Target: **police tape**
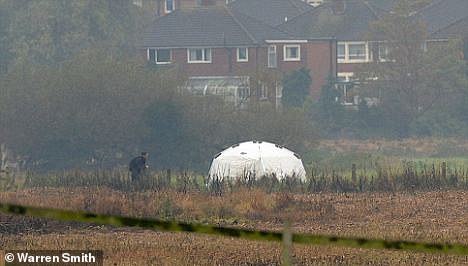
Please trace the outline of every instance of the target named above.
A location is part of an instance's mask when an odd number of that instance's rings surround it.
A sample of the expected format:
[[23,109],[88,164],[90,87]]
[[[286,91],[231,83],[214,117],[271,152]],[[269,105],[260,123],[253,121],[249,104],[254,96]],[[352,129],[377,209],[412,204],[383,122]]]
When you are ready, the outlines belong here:
[[[271,241],[279,242],[283,241],[283,233],[272,231],[263,231],[225,227],[202,224],[178,222],[162,220],[97,214],[85,212],[34,207],[0,203],[0,212],[11,214],[53,219],[63,221],[69,221],[90,223],[120,227],[136,227],[158,231],[173,232],[187,232],[231,237],[250,240]],[[383,249],[432,253],[437,253],[459,255],[468,255],[468,246],[460,244],[438,243],[424,243],[409,241],[395,241],[379,239],[370,239],[308,234],[291,234],[293,244],[294,243],[310,245],[327,245],[356,248],[377,249]]]

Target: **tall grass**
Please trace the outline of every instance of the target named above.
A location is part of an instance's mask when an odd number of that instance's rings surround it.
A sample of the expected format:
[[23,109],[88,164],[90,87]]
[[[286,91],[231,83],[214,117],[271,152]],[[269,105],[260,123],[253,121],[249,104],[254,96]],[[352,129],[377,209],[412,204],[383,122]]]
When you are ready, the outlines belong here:
[[433,163],[403,161],[397,165],[392,164],[382,165],[377,163],[371,168],[362,168],[358,166],[353,170],[351,166],[347,169],[336,169],[313,167],[308,168],[307,182],[294,178],[288,178],[281,180],[268,176],[257,179],[219,180],[210,181],[207,177],[189,172],[154,171],[146,173],[138,182],[132,182],[127,171],[122,169],[97,169],[93,171],[74,170],[41,174],[32,172],[11,174],[4,174],[0,182],[0,190],[11,190],[27,188],[54,187],[72,188],[77,187],[105,187],[123,191],[150,191],[173,190],[184,193],[193,191],[210,193],[218,195],[242,188],[258,188],[270,193],[275,192],[294,192],[305,193],[328,192],[361,192],[384,191],[416,191],[448,189],[468,190],[468,169],[461,165],[449,165],[445,162]]

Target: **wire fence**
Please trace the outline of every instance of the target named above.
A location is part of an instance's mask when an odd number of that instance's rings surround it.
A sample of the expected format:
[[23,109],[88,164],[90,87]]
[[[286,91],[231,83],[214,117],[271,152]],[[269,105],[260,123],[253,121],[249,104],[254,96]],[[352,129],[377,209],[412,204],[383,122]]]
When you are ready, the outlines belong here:
[[145,219],[111,215],[96,214],[94,213],[25,206],[10,204],[0,203],[0,212],[8,214],[54,219],[62,221],[69,221],[89,223],[104,225],[111,225],[117,227],[136,227],[158,231],[171,232],[186,232],[231,237],[249,240],[268,241],[280,242],[289,241],[293,243],[309,245],[328,245],[346,247],[372,249],[383,249],[407,251],[448,254],[457,255],[468,255],[468,246],[460,244],[436,243],[427,243],[408,241],[397,241],[378,239],[355,238],[323,235],[305,234],[299,234],[291,233],[285,230],[285,233],[274,231],[264,231],[225,227],[204,224],[186,223],[181,222],[152,219]]

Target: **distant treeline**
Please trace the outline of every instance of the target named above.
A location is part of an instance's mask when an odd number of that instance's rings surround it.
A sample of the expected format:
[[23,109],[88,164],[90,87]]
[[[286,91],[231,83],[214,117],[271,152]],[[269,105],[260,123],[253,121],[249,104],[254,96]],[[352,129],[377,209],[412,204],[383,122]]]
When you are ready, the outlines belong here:
[[0,80],[2,91],[0,103],[1,140],[18,154],[28,156],[30,161],[40,161],[43,169],[58,169],[72,167],[98,166],[107,167],[128,163],[128,159],[142,151],[149,151],[152,167],[206,170],[212,157],[224,148],[241,141],[255,139],[269,140],[299,150],[303,150],[303,142],[315,138],[303,112],[293,109],[279,112],[269,105],[257,105],[242,111],[216,97],[196,97],[183,92],[180,86],[186,81],[174,70],[154,70],[143,62],[127,57],[116,57],[103,50],[89,50],[57,66],[50,66],[25,64],[11,71]]
[[[426,136],[468,136],[468,87],[466,82],[467,64],[460,57],[459,43],[454,42],[430,52],[421,51],[421,41],[426,38],[416,24],[408,26],[417,42],[411,42],[408,47],[401,47],[397,41],[389,54],[402,60],[390,60],[384,65],[370,65],[361,72],[387,80],[381,83],[361,82],[360,95],[380,93],[380,105],[370,106],[365,99],[356,110],[349,110],[338,101],[342,92],[335,88],[333,78],[323,89],[319,99],[311,99],[303,94],[315,75],[302,68],[283,77],[283,108],[277,109],[267,102],[253,102],[244,109],[238,109],[214,96],[198,97],[184,93],[185,76],[173,68],[161,68],[149,65],[139,56],[136,48],[138,35],[144,25],[151,22],[151,16],[128,1],[103,0],[55,1],[0,0],[0,143],[5,143],[21,159],[29,162],[29,166],[45,170],[75,167],[110,167],[127,164],[131,157],[142,151],[149,152],[152,167],[206,171],[213,156],[224,148],[241,141],[257,139],[279,143],[301,154],[313,149],[313,142],[318,138],[398,138]],[[407,35],[403,27],[393,27],[395,21],[404,21],[404,14],[395,13],[375,26],[377,33]]]

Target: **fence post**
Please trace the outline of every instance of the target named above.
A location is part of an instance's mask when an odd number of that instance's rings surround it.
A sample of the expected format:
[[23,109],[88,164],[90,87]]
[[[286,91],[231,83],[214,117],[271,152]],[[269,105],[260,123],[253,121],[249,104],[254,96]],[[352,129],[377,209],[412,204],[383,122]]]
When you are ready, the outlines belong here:
[[446,177],[446,173],[447,167],[446,162],[442,162],[442,177],[445,181]]
[[356,173],[356,164],[353,163],[352,166],[352,181],[355,186],[357,178]]
[[169,188],[171,184],[171,169],[167,169],[166,172],[166,184],[167,188]]
[[288,266],[292,265],[291,257],[292,245],[292,240],[291,225],[289,221],[285,222],[285,227],[283,232],[282,243],[282,249],[281,264],[284,266]]

